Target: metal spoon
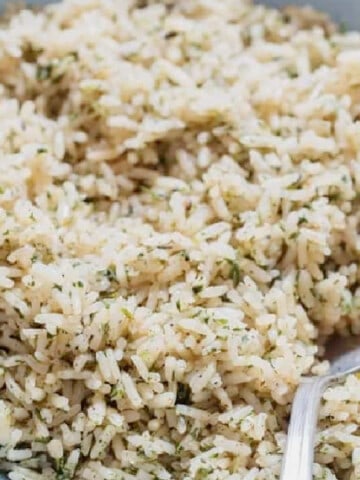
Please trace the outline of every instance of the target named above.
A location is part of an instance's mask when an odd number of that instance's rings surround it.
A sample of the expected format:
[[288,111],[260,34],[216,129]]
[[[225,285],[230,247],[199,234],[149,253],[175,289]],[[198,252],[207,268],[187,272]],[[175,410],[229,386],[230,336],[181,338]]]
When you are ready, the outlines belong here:
[[[322,376],[305,378],[303,382],[298,388],[293,402],[290,422],[288,430],[288,437],[282,465],[281,480],[312,480],[313,476],[314,450],[314,440],[321,397],[323,392],[328,384],[333,381],[352,373],[360,371],[360,337],[355,336],[347,338],[335,337],[327,343],[324,358],[332,363],[328,374]],[[9,480],[7,475],[0,473],[0,480]]]
[[326,345],[326,351],[325,358],[331,362],[329,373],[323,376],[306,378],[298,388],[293,402],[290,422],[288,432],[287,443],[282,465],[281,480],[312,480],[313,476],[314,448],[314,440],[321,397],[324,390],[329,383],[342,377],[360,370],[360,337],[341,338],[336,337]]

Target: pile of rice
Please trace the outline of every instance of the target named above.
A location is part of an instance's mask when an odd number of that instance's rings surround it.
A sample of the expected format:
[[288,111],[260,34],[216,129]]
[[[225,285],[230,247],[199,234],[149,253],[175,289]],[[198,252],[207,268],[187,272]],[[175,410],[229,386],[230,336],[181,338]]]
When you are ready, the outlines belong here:
[[[39,12],[24,10],[4,17],[0,33],[0,467],[13,480],[271,480],[279,477],[291,402],[303,375],[324,373],[329,365],[321,360],[321,342],[335,331],[345,334],[360,332],[360,33],[341,33],[319,13],[269,10],[244,0],[186,0],[137,3],[133,0],[66,0]],[[316,448],[315,479],[360,479],[360,378],[354,375],[325,391]]]

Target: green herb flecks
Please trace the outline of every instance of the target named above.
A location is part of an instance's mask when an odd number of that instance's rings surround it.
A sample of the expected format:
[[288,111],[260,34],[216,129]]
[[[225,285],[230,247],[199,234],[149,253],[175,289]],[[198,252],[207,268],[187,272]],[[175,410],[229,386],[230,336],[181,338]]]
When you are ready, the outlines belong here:
[[63,456],[63,458],[55,460],[55,464],[56,480],[69,480],[73,477],[72,473],[66,464],[65,458]]
[[187,384],[179,383],[178,383],[177,387],[176,404],[189,405],[191,404],[191,393],[190,388]]
[[203,290],[203,286],[201,285],[196,285],[192,287],[192,290],[194,294],[198,294],[199,293]]
[[229,275],[230,276],[228,277],[232,279],[234,288],[236,288],[240,282],[241,277],[239,265],[233,260],[229,259],[226,259],[230,267]]
[[53,65],[52,64],[49,64],[45,65],[39,65],[37,66],[36,75],[36,79],[39,81],[43,81],[47,80],[51,77],[53,69]]
[[126,308],[123,307],[120,309],[122,313],[128,320],[132,320],[133,318],[133,314]]

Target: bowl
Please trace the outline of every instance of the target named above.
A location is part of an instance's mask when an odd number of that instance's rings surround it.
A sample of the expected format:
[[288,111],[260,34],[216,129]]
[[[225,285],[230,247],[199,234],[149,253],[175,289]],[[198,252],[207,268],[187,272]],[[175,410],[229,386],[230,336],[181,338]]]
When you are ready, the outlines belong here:
[[[360,0],[254,0],[256,3],[263,4],[273,7],[280,8],[289,4],[301,6],[310,5],[325,12],[329,13],[334,20],[339,24],[343,25],[347,29],[353,30],[354,29],[360,29]],[[26,5],[44,5],[48,3],[54,3],[60,0],[25,0]],[[3,8],[6,4],[11,2],[13,0],[0,0],[0,9]]]
[[[256,3],[263,4],[271,7],[280,8],[290,4],[292,5],[303,6],[310,5],[322,11],[329,13],[332,18],[338,23],[342,25],[347,29],[353,30],[360,29],[360,0],[255,0]],[[25,3],[30,6],[43,5],[50,3],[54,3],[59,0],[29,0]],[[4,6],[13,0],[0,0],[0,10],[4,8]],[[0,473],[0,480],[8,480],[8,477]]]
[[360,0],[254,0],[258,3],[273,7],[280,8],[290,4],[298,6],[303,6],[310,5],[319,10],[329,13],[336,23],[341,25],[348,30],[360,29]]
[[[301,6],[310,5],[331,15],[334,20],[348,29],[360,29],[360,0],[253,0],[257,3],[279,8],[289,4]],[[59,0],[25,0],[25,3],[29,5],[44,5],[48,3],[54,3]],[[0,0],[0,9],[4,7],[4,5],[13,1],[14,0]]]

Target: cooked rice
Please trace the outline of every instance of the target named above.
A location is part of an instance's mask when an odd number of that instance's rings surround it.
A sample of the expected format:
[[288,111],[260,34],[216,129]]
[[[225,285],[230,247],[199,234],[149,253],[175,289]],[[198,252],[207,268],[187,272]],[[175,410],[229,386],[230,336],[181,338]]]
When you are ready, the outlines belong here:
[[[0,389],[0,468],[9,472],[10,480],[76,479],[91,480],[269,480],[278,478],[292,397],[303,375],[326,372],[318,345],[331,333],[360,333],[359,257],[360,131],[360,33],[340,33],[320,15],[290,10],[285,14],[240,0],[189,0],[136,3],[132,0],[66,0],[36,13],[25,9],[4,19],[0,34],[0,256]],[[360,378],[352,374],[344,384],[334,385],[324,394],[315,468],[316,479],[360,479]]]

